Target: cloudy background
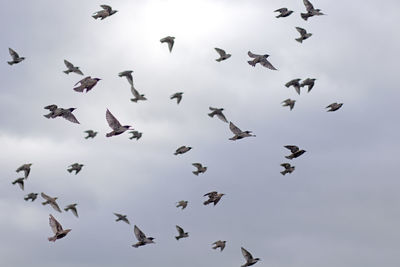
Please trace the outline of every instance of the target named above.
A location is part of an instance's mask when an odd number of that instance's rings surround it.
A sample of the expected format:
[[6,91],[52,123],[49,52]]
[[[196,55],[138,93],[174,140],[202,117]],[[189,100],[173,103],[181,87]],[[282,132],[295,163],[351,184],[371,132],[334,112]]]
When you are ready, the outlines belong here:
[[[0,171],[0,207],[3,213],[0,219],[0,262],[2,266],[181,266],[239,266],[245,262],[240,251],[241,245],[261,260],[256,266],[292,267],[342,266],[367,267],[380,265],[390,267],[399,265],[400,222],[398,166],[399,162],[398,89],[399,1],[342,1],[314,0],[313,5],[329,15],[302,20],[299,13],[305,10],[302,0],[244,1],[213,0],[127,1],[4,1],[1,26]],[[130,124],[144,135],[139,141],[128,139],[128,133],[107,139],[104,134],[110,130],[104,117],[107,108],[124,124]],[[41,196],[33,203],[24,201],[23,196],[31,191],[59,197],[58,203],[63,208],[70,203],[78,203],[79,220],[69,212],[59,213],[41,204]],[[64,58],[80,67],[85,74],[102,79],[94,89],[85,95],[71,90],[82,77],[73,73],[65,76]],[[233,142],[227,139],[232,136],[227,124],[207,116],[209,106],[225,108],[225,116],[243,130],[251,130],[258,136]],[[77,125],[60,118],[47,121],[43,107],[50,104],[78,108],[73,112],[81,123]],[[283,145],[295,144],[308,151],[293,161],[296,171],[283,177],[280,165],[289,153]],[[318,78],[312,92],[299,95],[283,85],[292,78]],[[51,212],[65,228],[73,228],[69,235],[53,244],[46,240],[52,233],[47,221]],[[270,61],[280,71],[272,71],[260,66],[253,68],[246,63],[248,50],[261,54],[270,53]],[[136,88],[148,98],[146,102],[132,103],[129,83],[117,73],[132,68]],[[155,237],[156,244],[135,249],[130,246],[136,241],[132,231],[135,223],[148,235]],[[23,163],[34,163],[24,191],[10,183],[21,175],[14,171]],[[120,12],[102,21],[96,21],[91,16],[101,4],[108,4]],[[203,206],[203,194],[215,190],[226,194],[216,207]],[[8,66],[8,46],[27,59],[18,65]],[[287,18],[276,19],[273,11],[283,6],[296,12]],[[298,36],[296,25],[314,34],[302,44],[295,41]],[[226,61],[218,63],[214,47],[221,47],[233,56]],[[158,40],[168,35],[177,37],[172,53]],[[86,164],[77,176],[66,172],[67,166],[75,162]],[[176,223],[190,233],[190,238],[175,241]],[[209,167],[206,173],[197,177],[192,174],[194,161]],[[211,250],[211,242],[227,239],[227,248],[222,252]],[[333,102],[343,102],[344,106],[338,112],[328,113],[323,108]],[[289,97],[298,100],[292,112],[279,103]],[[131,224],[116,223],[113,212],[127,214]],[[193,146],[192,151],[175,157],[172,153],[181,145]],[[89,128],[100,132],[95,139],[85,140],[83,132]],[[181,105],[168,97],[178,91],[185,92]],[[178,200],[189,200],[189,206],[183,211],[174,207]]]

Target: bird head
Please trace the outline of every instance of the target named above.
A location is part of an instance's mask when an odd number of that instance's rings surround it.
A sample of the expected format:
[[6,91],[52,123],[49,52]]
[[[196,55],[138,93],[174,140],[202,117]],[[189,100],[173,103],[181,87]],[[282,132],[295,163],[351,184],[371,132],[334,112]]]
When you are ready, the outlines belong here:
[[98,81],[102,80],[99,78],[94,78],[94,80]]
[[135,130],[131,127],[133,126],[127,125],[125,125],[122,127],[128,130]]
[[72,112],[77,108],[70,108],[68,109],[71,113]]

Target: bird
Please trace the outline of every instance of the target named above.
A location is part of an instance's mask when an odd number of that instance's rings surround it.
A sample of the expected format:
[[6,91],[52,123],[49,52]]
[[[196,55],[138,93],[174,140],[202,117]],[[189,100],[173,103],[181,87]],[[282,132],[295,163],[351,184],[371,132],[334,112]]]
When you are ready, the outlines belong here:
[[241,248],[242,254],[244,257],[246,261],[246,263],[242,265],[241,266],[241,267],[245,267],[253,265],[262,259],[258,258],[253,258],[252,254],[242,247]]
[[59,222],[50,214],[49,223],[50,226],[54,234],[54,236],[53,237],[49,237],[48,240],[54,242],[58,239],[60,239],[66,236],[71,230],[72,229],[69,229],[63,230],[63,228]]
[[84,92],[85,88],[86,89],[86,93],[92,89],[97,83],[97,82],[101,80],[100,78],[91,78],[91,76],[88,76],[83,79],[79,81],[75,84],[75,86],[80,83],[80,86],[74,88],[72,89],[78,92]]
[[287,163],[283,163],[279,165],[285,168],[285,170],[280,172],[283,176],[284,175],[288,173],[292,173],[295,169],[295,166],[291,166],[291,164]]
[[10,48],[9,49],[9,54],[11,55],[12,59],[12,61],[8,61],[6,62],[10,65],[17,64],[23,61],[24,59],[25,61],[25,57],[20,57],[17,52]]
[[170,96],[170,98],[171,100],[175,98],[176,98],[177,102],[178,105],[181,101],[182,99],[183,92],[178,92]]
[[76,108],[70,108],[66,109],[62,108],[58,108],[57,105],[52,104],[45,107],[43,108],[50,110],[50,113],[43,116],[49,119],[51,118],[62,117],[70,122],[79,124],[79,122],[76,118],[72,113]]
[[290,86],[293,86],[298,94],[300,95],[300,83],[299,83],[301,79],[294,79],[290,81],[285,84],[285,85],[288,89]]
[[102,20],[109,16],[110,16],[118,12],[117,10],[113,10],[110,6],[106,5],[101,5],[99,6],[103,9],[101,10],[96,12],[91,16],[95,19],[101,18],[100,19]]
[[132,247],[138,248],[139,246],[143,246],[147,244],[154,243],[156,242],[152,241],[155,239],[152,237],[146,237],[146,236],[135,224],[134,228],[134,232],[135,236],[136,237],[138,241],[137,243],[132,245]]
[[130,224],[129,220],[127,219],[127,215],[117,214],[119,213],[114,213],[114,215],[118,217],[117,218],[115,221],[117,222],[120,221],[124,221],[125,223]]
[[304,39],[305,40],[312,36],[312,33],[306,33],[308,32],[304,29],[300,27],[295,27],[298,32],[299,32],[301,36],[300,37],[295,39],[297,41],[300,43],[302,43]]
[[27,194],[24,198],[25,201],[31,200],[32,203],[35,199],[36,201],[36,199],[38,195],[38,193],[31,193]]
[[192,147],[182,146],[178,148],[174,154],[174,155],[183,154],[187,152],[192,149]]
[[308,13],[301,13],[301,17],[305,20],[307,21],[308,18],[317,15],[324,15],[326,14],[322,13],[320,9],[315,9],[311,3],[311,2],[307,0],[303,0],[303,2],[306,8],[307,12]]
[[131,101],[136,103],[140,100],[147,100],[147,99],[144,94],[140,94],[135,88],[132,84],[131,87],[131,91],[134,96],[135,97],[130,99]]
[[26,178],[22,177],[20,178],[18,178],[12,182],[13,185],[18,184],[21,189],[24,190],[24,179]]
[[181,207],[182,210],[186,208],[188,204],[188,201],[180,200],[182,201],[177,202],[177,207],[176,205],[177,208]]
[[196,175],[197,177],[198,175],[198,174],[206,172],[207,168],[208,167],[203,167],[201,163],[192,163],[193,166],[197,168],[197,170],[196,171],[192,171],[192,173]]
[[300,85],[300,87],[308,86],[308,90],[307,92],[309,93],[311,91],[314,86],[316,80],[315,78],[311,79],[312,78],[308,78],[304,80],[303,81]]
[[220,248],[221,253],[224,249],[226,245],[226,241],[223,241],[219,240],[213,243],[214,246],[211,248],[214,249]]
[[217,191],[214,191],[210,192],[204,195],[205,197],[206,195],[209,199],[204,202],[204,203],[202,204],[207,205],[211,203],[214,203],[214,207],[216,205],[225,194],[221,193],[218,193]]
[[80,68],[73,65],[73,64],[66,60],[64,60],[64,63],[67,68],[67,70],[63,71],[64,73],[68,74],[72,72],[77,73],[75,74],[83,75],[82,71],[79,69]]
[[135,139],[139,140],[142,136],[142,132],[139,132],[135,130],[133,131],[128,132],[132,134],[132,136],[128,138],[130,139]]
[[165,37],[161,39],[160,40],[161,43],[167,43],[168,45],[169,51],[172,52],[173,44],[174,46],[174,41],[175,37],[168,36],[166,37]]
[[212,119],[215,115],[216,116],[221,120],[224,122],[228,123],[227,119],[226,118],[222,112],[225,109],[221,108],[217,108],[209,107],[209,108],[212,112],[207,115],[210,116]]
[[50,204],[52,207],[52,208],[61,213],[62,212],[58,205],[56,201],[57,199],[57,197],[51,197],[47,195],[42,192],[41,194],[42,198],[43,198],[47,201],[43,202],[42,201],[42,205]]
[[84,132],[88,134],[87,135],[85,138],[86,139],[90,138],[94,138],[97,134],[99,132],[96,132],[92,130],[88,130]]
[[292,145],[287,145],[285,146],[284,147],[290,150],[292,154],[288,156],[285,156],[285,158],[290,159],[290,160],[294,158],[296,158],[300,156],[307,151],[303,150],[300,150],[298,146]]
[[292,14],[293,12],[292,10],[288,10],[288,8],[281,8],[276,10],[273,12],[277,12],[281,13],[277,16],[276,17],[276,18],[285,17],[286,17]]
[[218,53],[220,57],[215,61],[220,62],[227,59],[231,57],[231,54],[227,54],[225,51],[225,50],[219,48],[215,48],[216,52]]
[[75,163],[69,166],[70,168],[66,170],[70,173],[73,171],[75,171],[75,175],[80,172],[82,168],[85,165],[83,164]]
[[252,52],[248,51],[248,56],[255,59],[248,61],[248,62],[251,66],[255,67],[256,64],[259,63],[263,66],[269,69],[274,70],[278,70],[266,59],[270,56],[268,54],[262,55],[253,54]]
[[326,111],[328,112],[332,112],[337,110],[341,108],[343,104],[344,103],[337,103],[335,102],[331,104],[326,107],[327,108],[328,108],[330,109]]
[[240,139],[247,137],[253,136],[252,137],[256,137],[256,135],[253,135],[252,132],[253,131],[243,131],[241,130],[231,122],[230,121],[229,126],[230,130],[233,132],[234,136],[228,139],[234,141]]
[[24,173],[24,178],[27,179],[30,173],[31,168],[32,164],[33,163],[26,163],[28,164],[24,164],[17,169],[16,171],[17,173],[23,171]]
[[183,228],[179,227],[181,226],[176,225],[176,229],[177,229],[179,235],[174,237],[177,239],[175,240],[178,240],[182,238],[185,238],[189,236],[188,234],[189,234],[188,232],[184,232]]
[[292,110],[295,104],[296,100],[291,100],[290,98],[288,99],[287,99],[280,103],[285,103],[281,106],[289,106],[290,108],[290,110]]
[[126,77],[127,80],[132,87],[133,85],[133,79],[132,75],[133,71],[131,70],[128,70],[121,72],[117,75],[120,77]]
[[109,126],[112,130],[111,132],[106,134],[106,137],[109,137],[119,135],[123,133],[128,130],[134,130],[128,125],[122,126],[118,120],[113,116],[111,112],[107,109],[106,114],[106,119],[109,125]]
[[66,211],[71,210],[71,211],[75,216],[76,217],[78,218],[79,217],[77,211],[76,206],[78,205],[75,203],[73,204],[68,205],[63,209]]

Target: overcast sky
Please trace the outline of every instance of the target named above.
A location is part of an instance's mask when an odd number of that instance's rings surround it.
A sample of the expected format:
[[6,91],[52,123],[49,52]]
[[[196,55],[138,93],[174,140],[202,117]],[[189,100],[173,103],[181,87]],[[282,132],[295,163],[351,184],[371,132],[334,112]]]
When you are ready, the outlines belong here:
[[[343,1],[313,0],[313,5],[327,14],[304,21],[299,15],[306,10],[301,0],[207,0],[87,1],[13,0],[2,3],[0,51],[1,90],[0,105],[0,208],[3,213],[0,219],[0,266],[80,266],[85,267],[126,266],[241,266],[245,261],[240,252],[241,245],[263,260],[255,266],[292,267],[373,267],[378,266],[397,267],[400,261],[399,160],[398,64],[400,41],[398,28],[400,4],[397,0],[377,1]],[[144,134],[140,140],[130,140],[128,133],[109,138],[104,135],[111,130],[104,119],[107,107],[122,124],[129,124]],[[57,196],[60,208],[78,202],[79,219],[68,212],[58,213],[48,206],[41,206],[41,196],[33,203],[24,201],[23,196],[32,192]],[[225,122],[207,116],[209,106],[225,108],[225,116],[243,130],[252,130],[256,136],[234,142],[227,139],[233,136]],[[77,108],[74,113],[81,124],[74,124],[61,118],[46,120],[44,107],[51,104]],[[282,176],[280,165],[290,153],[283,145],[297,145],[308,152],[290,162],[297,168],[293,173]],[[52,233],[47,221],[50,213],[66,228],[72,229],[68,236],[53,243],[46,240]],[[304,88],[300,95],[283,84],[295,78],[317,78],[315,85],[309,94]],[[133,104],[128,82],[116,74],[125,70],[132,70],[135,87],[149,100]],[[258,54],[270,54],[269,60],[279,71],[247,65],[249,50]],[[72,91],[73,85],[87,75],[103,79],[88,94]],[[149,236],[154,237],[156,243],[135,249],[130,246],[137,242],[133,233],[135,223]],[[10,182],[22,176],[14,171],[23,163],[33,163],[24,191]],[[101,21],[90,17],[102,4],[109,4],[119,12]],[[203,206],[204,194],[215,190],[226,194],[216,206]],[[63,73],[65,59],[80,67],[85,76]],[[9,67],[8,47],[12,48],[27,60]],[[273,11],[284,6],[295,11],[290,17],[277,19]],[[301,44],[293,40],[299,36],[296,25],[314,34]],[[214,47],[224,48],[233,57],[218,63]],[[86,164],[78,175],[67,173],[66,168],[74,162]],[[192,174],[194,161],[209,167],[207,172],[198,176]],[[168,35],[176,37],[172,53],[159,40]],[[223,253],[211,249],[211,244],[219,239],[228,241]],[[189,232],[189,238],[175,241],[177,224]],[[340,110],[327,114],[325,107],[334,102],[345,103]],[[292,112],[279,103],[288,98],[298,100]],[[172,155],[181,144],[193,147],[188,153],[177,156]],[[127,214],[131,225],[116,221],[113,212]],[[185,92],[179,105],[168,97],[178,91]],[[84,131],[90,129],[100,132],[96,138],[86,140]],[[183,211],[175,207],[178,200],[189,200],[189,206]]]

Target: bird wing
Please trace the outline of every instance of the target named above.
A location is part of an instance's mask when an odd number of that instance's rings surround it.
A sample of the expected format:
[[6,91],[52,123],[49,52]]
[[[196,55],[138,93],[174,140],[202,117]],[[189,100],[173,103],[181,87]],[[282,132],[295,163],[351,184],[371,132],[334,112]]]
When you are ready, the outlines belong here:
[[42,192],[41,195],[45,200],[52,201],[53,199],[49,196]]
[[53,200],[51,201],[50,202],[50,206],[51,204],[52,208],[59,212],[62,212],[57,203]]
[[217,108],[210,107],[208,108],[212,111],[215,111],[219,109]]
[[82,84],[87,82],[85,81],[91,80],[91,76],[88,76],[84,78],[76,83],[75,86],[80,83]]
[[70,69],[74,68],[74,65],[68,61],[66,60],[64,60],[64,63],[68,69]]
[[102,4],[104,5],[100,5],[100,7],[107,11],[109,14],[113,11],[112,10],[111,6],[106,5]]
[[169,39],[168,42],[168,47],[170,52],[171,52],[174,44],[174,40],[173,39]]
[[248,51],[248,56],[252,58],[256,58],[262,55],[253,54],[252,52]]
[[199,169],[203,168],[202,167],[202,164],[198,163],[192,163],[192,165]]
[[107,108],[106,115],[106,119],[111,129],[116,130],[120,128],[121,126],[120,122],[119,122],[111,113]]
[[229,126],[230,130],[236,135],[238,135],[242,133],[242,131],[236,126],[231,122],[230,121]]
[[274,11],[275,12],[282,12],[280,13],[285,12],[289,10],[286,8],[281,8]]
[[223,114],[222,111],[221,113],[217,113],[216,116],[221,120],[227,123],[228,122],[226,118]]
[[134,228],[134,233],[136,237],[139,240],[137,241],[142,241],[146,239],[146,235],[135,225]]
[[288,149],[293,153],[297,152],[298,150],[299,152],[299,147],[294,145],[285,145],[287,146],[283,146]]
[[260,64],[265,67],[272,70],[278,70],[266,59],[268,58],[264,57],[260,60]]
[[286,168],[284,169],[290,168],[291,165],[288,163],[283,163],[279,165],[283,167]]
[[205,196],[209,196],[210,198],[217,195],[218,194],[217,191],[213,191],[211,192],[210,192],[204,195]]
[[74,207],[72,207],[71,210],[73,214],[77,217],[79,217],[77,211],[78,210]]
[[291,100],[292,99],[287,99],[281,102],[282,103],[289,104]]
[[243,255],[246,260],[247,261],[249,262],[250,261],[254,258],[253,257],[250,252],[249,252],[245,249],[242,247],[241,246],[241,250]]
[[306,0],[303,0],[303,2],[305,6],[307,11],[310,12],[313,10],[314,10],[314,8],[310,1]]
[[44,109],[49,109],[47,110],[54,111],[56,108],[57,110],[57,105],[53,104],[51,105],[45,106]]
[[226,53],[223,49],[217,48],[215,48],[215,49],[220,56],[223,57],[227,54]]
[[184,233],[183,227],[182,229],[180,226],[176,225],[176,228],[179,234],[179,235],[183,235]]
[[89,130],[85,131],[85,133],[92,134],[93,134],[93,130]]
[[300,27],[295,27],[296,29],[301,35],[302,36],[306,34],[307,34],[306,30]]
[[63,229],[60,223],[50,214],[49,220],[49,224],[54,234],[56,234],[62,231],[63,231]]
[[133,95],[135,98],[139,98],[140,97],[140,93],[137,91],[133,85],[132,83],[131,87],[131,91]]
[[84,75],[82,71],[78,69],[74,70],[74,73],[81,74],[79,75]]
[[337,105],[336,101],[335,103],[333,103],[327,106],[326,108],[333,108]]
[[79,122],[74,115],[70,112],[63,112],[62,117],[67,120],[73,123],[75,123],[79,124]]
[[9,52],[11,56],[13,59],[14,60],[18,59],[19,57],[18,53],[13,50],[14,49],[9,48]]

